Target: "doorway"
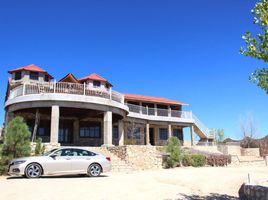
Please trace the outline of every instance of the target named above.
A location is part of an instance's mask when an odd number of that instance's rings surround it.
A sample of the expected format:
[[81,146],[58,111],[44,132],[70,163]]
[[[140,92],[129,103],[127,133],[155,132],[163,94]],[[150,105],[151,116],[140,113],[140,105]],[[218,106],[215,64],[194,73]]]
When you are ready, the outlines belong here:
[[155,145],[154,132],[154,128],[149,128],[150,144],[153,145]]

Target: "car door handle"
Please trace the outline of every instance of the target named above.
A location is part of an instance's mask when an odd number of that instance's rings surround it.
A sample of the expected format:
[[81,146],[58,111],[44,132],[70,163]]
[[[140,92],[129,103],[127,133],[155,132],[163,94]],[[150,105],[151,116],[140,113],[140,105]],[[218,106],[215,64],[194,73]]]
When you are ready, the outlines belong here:
[[86,158],[86,160],[90,160],[92,158]]
[[66,160],[71,160],[71,158],[66,158]]

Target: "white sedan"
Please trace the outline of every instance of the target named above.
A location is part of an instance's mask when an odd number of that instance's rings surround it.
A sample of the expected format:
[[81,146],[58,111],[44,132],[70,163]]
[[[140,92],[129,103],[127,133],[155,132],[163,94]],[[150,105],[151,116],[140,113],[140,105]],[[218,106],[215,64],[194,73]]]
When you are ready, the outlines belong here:
[[85,174],[95,177],[99,176],[102,172],[106,172],[111,170],[111,162],[110,157],[106,157],[106,156],[82,149],[76,148],[57,148],[59,149],[54,149],[46,153],[42,156],[28,157],[15,159],[10,162],[8,173],[11,175],[24,175],[29,178],[37,178],[43,175],[54,175]]

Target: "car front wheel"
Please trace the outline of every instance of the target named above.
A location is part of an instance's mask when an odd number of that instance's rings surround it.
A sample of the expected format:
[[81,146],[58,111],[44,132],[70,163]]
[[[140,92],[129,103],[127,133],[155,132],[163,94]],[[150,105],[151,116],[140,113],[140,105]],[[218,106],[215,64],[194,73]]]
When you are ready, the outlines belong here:
[[96,163],[94,163],[90,165],[88,169],[88,175],[94,177],[98,177],[101,173],[102,170],[100,165]]
[[39,178],[42,174],[42,169],[40,165],[36,163],[32,163],[28,165],[25,170],[25,174],[27,178]]

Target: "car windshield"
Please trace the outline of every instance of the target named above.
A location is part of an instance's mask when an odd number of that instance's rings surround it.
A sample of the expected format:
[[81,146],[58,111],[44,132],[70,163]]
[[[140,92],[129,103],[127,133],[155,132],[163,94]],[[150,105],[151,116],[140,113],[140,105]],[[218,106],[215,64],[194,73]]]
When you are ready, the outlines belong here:
[[43,156],[47,156],[56,151],[57,150],[59,149],[56,148],[54,149],[53,149],[43,154]]

